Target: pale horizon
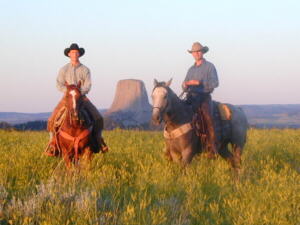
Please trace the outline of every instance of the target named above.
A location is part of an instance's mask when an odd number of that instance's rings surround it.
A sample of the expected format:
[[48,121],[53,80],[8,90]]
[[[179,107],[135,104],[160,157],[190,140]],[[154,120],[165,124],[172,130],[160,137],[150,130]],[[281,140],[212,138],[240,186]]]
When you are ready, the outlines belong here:
[[145,84],[150,104],[150,97],[154,78],[160,81],[166,81],[173,77],[171,88],[179,95],[181,91],[181,84],[189,67],[193,64],[193,58],[187,51],[194,41],[198,41],[210,49],[205,58],[214,64],[218,73],[220,85],[213,93],[213,98],[217,101],[239,105],[300,104],[300,63],[296,62],[300,59],[300,3],[296,1],[218,1],[203,2],[199,1],[110,1],[39,1],[31,0],[27,1],[0,1],[1,25],[0,47],[1,53],[0,112],[19,112],[30,113],[51,112],[63,95],[56,88],[56,78],[59,69],[69,61],[63,54],[63,50],[74,42],[85,49],[85,54],[80,61],[91,70],[92,80],[92,88],[88,96],[98,109],[108,109],[113,101],[117,81],[124,79],[141,79]]

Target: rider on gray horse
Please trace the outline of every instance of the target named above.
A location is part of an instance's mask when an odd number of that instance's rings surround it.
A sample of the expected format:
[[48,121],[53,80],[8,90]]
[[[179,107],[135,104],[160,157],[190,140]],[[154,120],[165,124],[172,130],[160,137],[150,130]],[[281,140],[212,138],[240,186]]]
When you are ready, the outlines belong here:
[[207,46],[203,47],[199,42],[195,42],[192,46],[192,49],[187,51],[194,57],[195,61],[194,65],[190,67],[188,71],[185,79],[182,85],[183,90],[187,92],[187,103],[192,105],[193,111],[196,113],[202,113],[203,116],[207,124],[208,134],[208,148],[213,155],[217,153],[216,140],[215,130],[214,126],[212,110],[212,101],[211,94],[215,88],[219,85],[217,72],[215,66],[202,57],[209,50]]

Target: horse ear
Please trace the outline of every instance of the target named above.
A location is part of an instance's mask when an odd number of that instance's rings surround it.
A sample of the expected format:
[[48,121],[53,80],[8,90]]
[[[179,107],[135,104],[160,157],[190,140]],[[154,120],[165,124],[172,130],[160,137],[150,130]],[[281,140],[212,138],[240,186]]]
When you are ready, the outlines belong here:
[[80,89],[81,87],[81,81],[80,79],[77,85],[77,88]]
[[155,88],[158,84],[158,82],[155,78],[154,80],[154,84],[153,82],[154,86]]
[[166,86],[170,87],[169,86],[171,85],[172,81],[173,78],[172,78],[166,83]]

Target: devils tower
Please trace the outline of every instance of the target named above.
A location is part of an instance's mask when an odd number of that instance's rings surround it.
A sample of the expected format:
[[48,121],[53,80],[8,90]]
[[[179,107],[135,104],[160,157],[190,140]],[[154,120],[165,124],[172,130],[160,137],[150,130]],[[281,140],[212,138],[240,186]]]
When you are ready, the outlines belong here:
[[151,111],[152,107],[149,103],[147,94],[146,89],[144,84],[142,80],[128,79],[124,80],[120,80],[117,84],[117,86],[114,99],[112,104],[108,111],[105,114],[106,120],[110,124],[106,124],[110,129],[112,125],[114,128],[116,125],[122,128],[146,128],[149,124],[151,117]]

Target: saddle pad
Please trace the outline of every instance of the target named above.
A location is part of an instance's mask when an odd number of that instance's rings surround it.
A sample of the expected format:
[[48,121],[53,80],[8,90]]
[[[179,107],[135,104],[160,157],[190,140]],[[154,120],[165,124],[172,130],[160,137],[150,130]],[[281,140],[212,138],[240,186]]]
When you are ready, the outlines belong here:
[[231,120],[231,116],[232,116],[231,110],[228,106],[228,105],[222,103],[218,103],[218,107],[221,119],[224,120]]
[[[219,105],[222,103],[214,102],[213,107],[213,112],[214,124],[216,136],[219,142],[220,141],[226,139],[229,137],[231,130],[230,120],[227,119],[225,121],[222,117],[222,116]],[[228,110],[230,113],[230,118],[231,120],[231,112],[232,111]],[[229,109],[229,108],[227,105],[223,104],[224,105]]]

